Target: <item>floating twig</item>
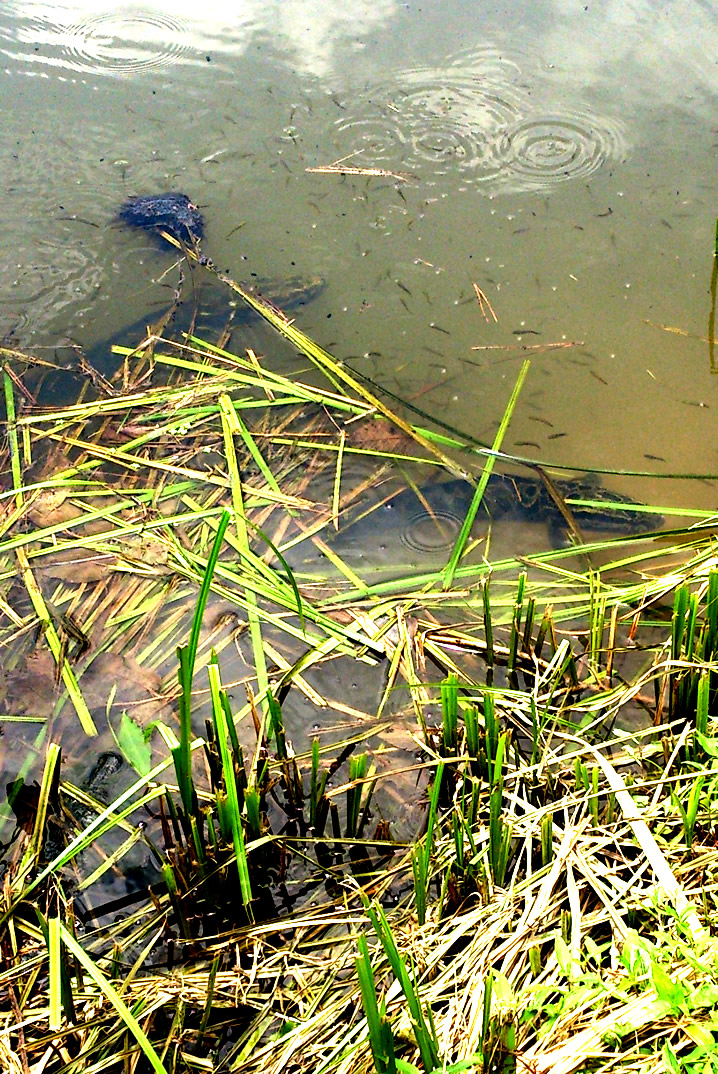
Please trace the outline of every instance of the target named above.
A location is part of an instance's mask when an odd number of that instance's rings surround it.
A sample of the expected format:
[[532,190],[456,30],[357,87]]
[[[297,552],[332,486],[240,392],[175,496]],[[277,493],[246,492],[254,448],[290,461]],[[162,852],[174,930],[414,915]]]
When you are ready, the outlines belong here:
[[713,345],[718,343],[718,339],[711,336],[706,337],[677,327],[653,321],[645,318],[643,322],[650,326],[666,332],[678,335],[696,340],[700,342],[706,342]]
[[[497,316],[488,298],[483,290],[476,283],[472,283],[482,314],[486,322],[489,323],[492,317],[495,323],[499,322]],[[487,314],[487,308],[489,312]]]
[[358,154],[354,152],[328,165],[323,165],[305,168],[305,172],[382,177],[390,177],[402,182],[406,182],[410,176],[400,173],[385,169],[373,167],[346,166],[343,162]]
[[557,341],[555,342],[549,342],[533,344],[511,344],[473,345],[470,349],[473,351],[498,350],[512,350],[517,349],[523,351],[534,350],[568,348],[584,345],[584,341]]

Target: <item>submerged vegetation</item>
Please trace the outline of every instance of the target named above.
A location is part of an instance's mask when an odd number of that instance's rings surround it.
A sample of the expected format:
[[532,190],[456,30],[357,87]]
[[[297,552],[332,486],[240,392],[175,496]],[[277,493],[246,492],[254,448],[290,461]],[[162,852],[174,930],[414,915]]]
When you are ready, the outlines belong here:
[[[0,919],[0,1063],[14,1074],[100,1072],[514,1072],[712,1070],[718,1026],[718,951],[714,937],[718,864],[714,810],[718,782],[718,569],[711,526],[655,531],[493,560],[488,543],[471,535],[527,366],[522,371],[490,451],[435,427],[413,425],[262,300],[231,286],[294,345],[306,364],[284,375],[251,351],[242,356],[193,336],[173,342],[151,331],[135,348],[120,348],[112,377],[84,367],[87,388],[77,404],[42,409],[33,400],[43,368],[30,357],[3,350],[7,433],[0,553],[7,803]],[[438,470],[460,477],[475,473],[476,492],[443,563],[419,569],[360,570],[342,539],[343,521],[380,508],[383,487],[422,486]],[[557,508],[576,539],[578,528],[559,488]],[[601,511],[625,511],[625,501],[600,496]]]

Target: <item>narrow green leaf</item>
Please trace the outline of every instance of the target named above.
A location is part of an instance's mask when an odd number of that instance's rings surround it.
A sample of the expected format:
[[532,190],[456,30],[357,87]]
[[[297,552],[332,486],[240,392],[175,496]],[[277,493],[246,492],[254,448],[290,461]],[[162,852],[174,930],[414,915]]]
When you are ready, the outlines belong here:
[[12,380],[6,367],[3,367],[3,374],[6,416],[6,434],[10,457],[13,487],[16,491],[15,500],[16,507],[21,508],[23,500],[22,485],[22,472],[17,432],[16,415]]
[[62,942],[77,960],[120,1017],[127,1030],[135,1039],[156,1074],[168,1074],[163,1063],[141,1027],[124,1002],[99,969],[64,925],[60,921],[59,925]]
[[224,709],[220,699],[221,685],[216,654],[213,653],[208,668],[212,706],[221,760],[227,803],[227,810],[235,853],[242,901],[249,910],[252,899],[252,894],[243,833],[240,807],[234,769],[233,757],[229,747],[229,736]]
[[59,768],[61,757],[61,747],[55,743],[49,743],[47,750],[41,786],[39,792],[32,833],[24,854],[19,871],[19,877],[24,877],[30,867],[38,863],[45,838],[45,827],[51,798],[56,791],[59,778]]
[[496,456],[500,450],[521,390],[530,366],[530,360],[525,360],[519,373],[512,393],[493,443],[468,511],[443,574],[443,590],[449,589],[453,582],[455,574],[484,494],[493,470]]
[[181,692],[179,701],[180,715],[180,740],[178,748],[172,751],[175,764],[182,803],[187,814],[191,814],[194,808],[195,796],[191,770],[191,743],[192,739],[191,712],[192,683],[202,621],[210,590],[212,579],[219,557],[223,538],[231,517],[230,512],[225,509],[220,518],[211,550],[207,562],[195,609],[188,646],[178,647],[177,653],[180,666],[178,676]]
[[[236,452],[234,437],[241,430],[230,397],[224,392],[220,400],[224,452],[229,475],[237,539],[241,553],[247,558],[251,558],[251,550],[244,503],[240,470]],[[251,588],[245,587],[245,595],[255,674],[259,694],[264,696],[269,684],[260,618],[258,612],[255,592]]]
[[376,988],[366,938],[359,934],[357,941],[359,956],[355,962],[359,981],[363,1006],[368,1028],[370,1045],[377,1074],[392,1074],[396,1069],[396,1063],[391,1028],[386,1018],[382,1016],[377,999]]

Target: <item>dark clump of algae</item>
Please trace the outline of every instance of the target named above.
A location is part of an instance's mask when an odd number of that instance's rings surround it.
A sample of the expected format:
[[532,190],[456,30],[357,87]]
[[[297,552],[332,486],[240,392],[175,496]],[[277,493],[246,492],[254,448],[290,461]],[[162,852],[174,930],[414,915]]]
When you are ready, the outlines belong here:
[[[712,845],[718,584],[709,529],[661,529],[582,543],[570,502],[554,501],[574,544],[502,559],[474,526],[528,367],[523,368],[489,451],[440,430],[412,425],[272,308],[232,286],[311,363],[311,375],[280,376],[252,352],[243,358],[193,336],[175,343],[157,337],[120,351],[118,372],[72,406],[15,409],[26,371],[19,355],[5,354],[7,505],[2,535],[5,741],[10,800],[5,812],[2,912],[4,1059],[7,1068],[59,1071],[146,1069],[299,1070],[575,1070],[596,1056],[618,1068],[651,1055],[668,1065],[689,1047],[697,1064],[712,1045]],[[474,474],[476,491],[440,567],[371,575],[343,556],[341,520],[389,475],[421,487],[437,467],[451,480]],[[307,541],[332,565],[320,575],[302,564]],[[626,503],[600,498],[601,511],[623,511]]]

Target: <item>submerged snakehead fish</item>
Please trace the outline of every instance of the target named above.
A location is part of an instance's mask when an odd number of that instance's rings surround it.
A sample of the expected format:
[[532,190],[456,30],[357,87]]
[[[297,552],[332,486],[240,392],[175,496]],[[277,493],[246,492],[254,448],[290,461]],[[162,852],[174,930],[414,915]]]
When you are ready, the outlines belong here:
[[[127,225],[159,235],[164,231],[181,241],[196,246],[204,235],[204,221],[200,211],[185,193],[167,192],[162,194],[136,196],[127,200],[119,210],[119,218]],[[243,283],[244,289],[260,296],[280,311],[293,310],[307,303],[317,296],[326,284],[321,277],[314,276],[307,278],[289,277],[282,280],[266,280],[254,279]],[[218,300],[216,292],[211,290],[209,303],[205,298],[197,313],[197,333],[202,334],[204,321],[208,333],[222,330],[221,318],[225,321],[232,308],[227,302]],[[242,303],[235,305],[234,324],[244,322],[257,315]],[[185,331],[193,319],[190,306],[183,304],[184,312],[177,315],[177,327]],[[131,326],[123,335],[131,333],[137,326]]]
[[[184,333],[190,332],[209,343],[215,343],[235,326],[244,326],[260,319],[258,314],[243,302],[228,300],[227,292],[214,283],[202,289],[200,303],[195,302],[193,298],[184,299],[175,308],[169,323],[161,331],[165,338],[182,339]],[[245,286],[247,290],[257,293],[283,311],[296,310],[309,302],[323,290],[326,282],[320,277],[289,277],[281,280],[257,280]],[[160,320],[167,310],[166,306],[148,314],[91,347],[87,355],[90,365],[104,373],[108,373],[116,365],[110,357],[114,345],[134,347],[146,336],[149,325]]]
[[[631,535],[659,528],[663,520],[661,516],[641,510],[642,505],[601,485],[591,476],[568,480],[551,480],[557,495],[555,500],[540,476],[505,475],[494,473],[490,478],[481,503],[478,518],[513,519],[546,524],[554,544],[564,543],[569,525],[558,503],[575,500],[592,501],[596,506],[580,506],[568,503],[568,510],[580,529]],[[338,542],[350,540],[354,543],[363,539],[364,532],[370,528],[374,539],[391,530],[409,535],[414,527],[433,519],[437,525],[460,526],[470,508],[475,489],[469,482],[458,479],[421,486],[417,493],[412,489],[405,489],[378,507],[348,520],[339,532]],[[626,507],[608,506],[625,503]]]

